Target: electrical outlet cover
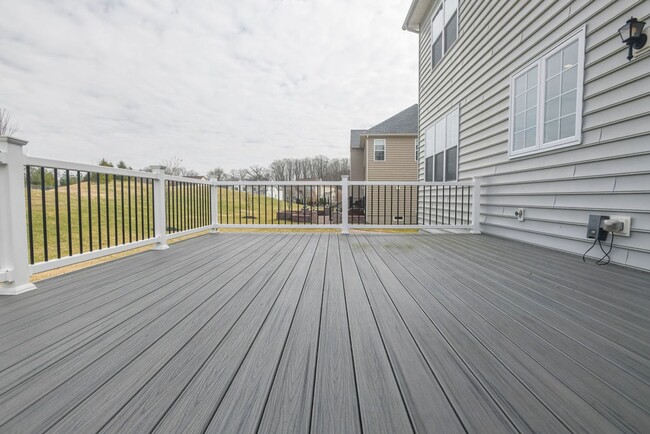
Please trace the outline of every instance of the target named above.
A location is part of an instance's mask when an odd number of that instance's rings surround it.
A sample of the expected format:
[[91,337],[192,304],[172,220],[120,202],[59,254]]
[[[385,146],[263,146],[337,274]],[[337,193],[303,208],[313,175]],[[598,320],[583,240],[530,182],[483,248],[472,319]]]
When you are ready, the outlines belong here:
[[611,215],[608,219],[623,221],[624,225],[623,230],[618,232],[614,232],[615,235],[618,236],[630,237],[631,217],[629,216],[615,215]]
[[609,218],[609,216],[599,215],[589,215],[588,225],[587,230],[587,238],[595,239],[596,238],[602,241],[607,239],[608,234],[609,233],[600,228],[603,221]]

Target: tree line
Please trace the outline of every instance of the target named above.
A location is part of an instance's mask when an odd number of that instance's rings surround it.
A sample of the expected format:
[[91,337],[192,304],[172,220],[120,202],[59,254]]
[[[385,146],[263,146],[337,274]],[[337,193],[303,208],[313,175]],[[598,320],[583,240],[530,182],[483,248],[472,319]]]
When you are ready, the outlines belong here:
[[221,181],[288,181],[311,180],[336,181],[340,180],[342,175],[349,175],[349,160],[346,158],[335,158],[331,159],[324,156],[317,156],[315,157],[299,158],[295,159],[289,158],[275,160],[267,167],[256,165],[241,169],[234,169],[228,172],[219,167],[213,169],[208,172],[208,176],[213,177]]
[[[213,177],[220,181],[289,181],[312,180],[335,181],[340,180],[342,175],[349,175],[349,160],[345,158],[336,158],[330,159],[324,156],[318,156],[310,158],[294,159],[288,158],[275,160],[267,167],[256,165],[241,169],[234,169],[228,172],[219,167],[210,170],[205,176]],[[191,177],[200,176],[198,171],[184,167],[181,160],[176,158],[161,162],[167,175]],[[58,180],[55,180],[53,171],[45,170],[45,187],[50,188],[57,186],[65,186],[68,180],[63,169],[59,171]],[[134,169],[122,160],[115,165],[103,157],[98,163],[99,166],[133,170]],[[88,181],[94,182],[98,179],[103,182],[107,175],[91,172],[81,172],[81,182]],[[30,183],[34,186],[41,186],[41,173],[40,168],[32,167],[30,171]],[[78,182],[75,170],[71,171],[69,176],[70,184],[74,185]],[[148,172],[152,171],[151,165],[141,170]],[[108,175],[110,180],[113,175]]]

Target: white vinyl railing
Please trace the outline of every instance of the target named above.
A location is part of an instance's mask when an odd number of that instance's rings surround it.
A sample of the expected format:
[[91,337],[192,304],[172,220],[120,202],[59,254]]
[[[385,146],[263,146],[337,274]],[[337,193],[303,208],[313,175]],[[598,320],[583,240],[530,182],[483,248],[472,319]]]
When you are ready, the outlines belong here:
[[346,235],[351,228],[394,228],[403,229],[464,228],[480,233],[478,220],[480,181],[450,183],[349,181],[346,175],[339,181],[217,181],[165,175],[163,166],[152,166],[152,172],[129,170],[25,156],[24,149],[26,142],[10,137],[0,137],[0,294],[17,294],[34,288],[29,279],[32,274],[148,245],[157,250],[168,249],[167,240],[207,230],[215,234],[221,228],[289,228],[335,229]]

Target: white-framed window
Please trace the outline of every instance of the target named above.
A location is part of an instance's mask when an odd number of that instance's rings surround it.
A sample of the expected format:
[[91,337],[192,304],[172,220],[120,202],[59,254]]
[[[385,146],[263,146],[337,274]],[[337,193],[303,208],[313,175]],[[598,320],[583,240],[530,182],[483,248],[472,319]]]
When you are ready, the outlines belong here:
[[459,108],[456,107],[436,121],[426,132],[425,157],[425,181],[443,182],[456,181],[458,177],[459,118]]
[[419,139],[415,138],[417,139],[414,139],[414,151],[415,161],[418,162],[419,162]]
[[456,40],[458,36],[458,0],[442,0],[438,9],[431,19],[432,68],[436,66],[441,60],[445,54]]
[[373,141],[374,153],[374,161],[385,161],[386,157],[386,140],[384,139],[374,139]]
[[524,69],[511,76],[510,94],[509,156],[513,157],[541,152],[548,149],[579,144],[581,140],[582,106],[584,63],[585,29],[583,28]]

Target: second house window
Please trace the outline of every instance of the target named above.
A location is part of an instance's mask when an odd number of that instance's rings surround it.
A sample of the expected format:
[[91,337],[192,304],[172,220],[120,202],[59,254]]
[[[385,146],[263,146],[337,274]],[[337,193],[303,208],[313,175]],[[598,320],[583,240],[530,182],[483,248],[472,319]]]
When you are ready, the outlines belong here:
[[435,67],[456,40],[458,35],[458,0],[443,0],[438,10],[432,19],[431,24],[432,58],[432,67]]
[[425,181],[444,182],[456,181],[458,176],[458,161],[459,109],[457,107],[436,121],[426,132]]
[[386,148],[386,140],[384,139],[374,139],[374,161],[383,161],[385,160]]

